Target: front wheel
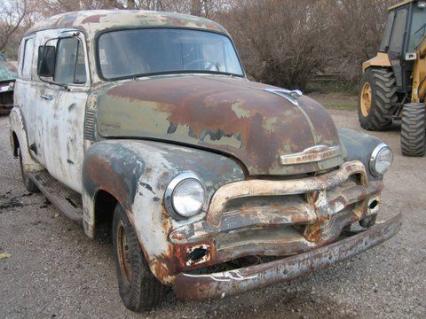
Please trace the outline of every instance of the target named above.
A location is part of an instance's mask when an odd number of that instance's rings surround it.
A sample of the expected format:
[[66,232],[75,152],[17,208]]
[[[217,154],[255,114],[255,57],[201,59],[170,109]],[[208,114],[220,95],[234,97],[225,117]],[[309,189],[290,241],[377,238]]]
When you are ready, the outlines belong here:
[[401,147],[403,155],[413,157],[420,157],[425,155],[426,141],[426,108],[424,104],[410,103],[412,104],[405,104],[402,112],[401,129]]
[[141,249],[137,236],[122,207],[118,204],[114,212],[113,225],[113,246],[120,296],[125,306],[130,310],[136,312],[140,312],[150,310],[162,301],[167,290],[153,275],[150,270]]

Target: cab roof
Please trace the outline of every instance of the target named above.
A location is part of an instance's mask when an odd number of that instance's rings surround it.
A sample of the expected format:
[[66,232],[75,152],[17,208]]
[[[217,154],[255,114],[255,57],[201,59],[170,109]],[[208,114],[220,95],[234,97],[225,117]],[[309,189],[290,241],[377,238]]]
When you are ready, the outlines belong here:
[[223,33],[227,34],[227,32],[222,26],[215,22],[207,19],[188,15],[168,12],[164,12],[137,10],[119,10],[93,10],[69,12],[53,16],[42,21],[36,24],[26,32],[26,35],[39,31],[50,29],[73,28],[84,31],[90,36],[94,36],[97,32],[107,29],[122,28],[151,27],[193,28]]

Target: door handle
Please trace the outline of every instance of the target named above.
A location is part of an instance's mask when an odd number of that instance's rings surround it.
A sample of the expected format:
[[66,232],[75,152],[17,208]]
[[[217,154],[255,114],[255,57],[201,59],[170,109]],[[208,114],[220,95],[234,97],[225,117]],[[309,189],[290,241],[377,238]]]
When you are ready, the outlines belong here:
[[50,101],[53,99],[53,96],[51,95],[42,94],[41,97],[41,98],[45,100]]

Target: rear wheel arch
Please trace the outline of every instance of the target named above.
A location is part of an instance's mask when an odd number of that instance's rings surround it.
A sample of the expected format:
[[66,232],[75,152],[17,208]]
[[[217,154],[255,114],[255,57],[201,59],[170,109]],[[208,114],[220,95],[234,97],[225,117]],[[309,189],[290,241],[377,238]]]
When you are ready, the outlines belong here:
[[11,143],[13,155],[15,158],[18,157],[18,150],[20,146],[19,140],[15,131],[12,131],[11,136]]

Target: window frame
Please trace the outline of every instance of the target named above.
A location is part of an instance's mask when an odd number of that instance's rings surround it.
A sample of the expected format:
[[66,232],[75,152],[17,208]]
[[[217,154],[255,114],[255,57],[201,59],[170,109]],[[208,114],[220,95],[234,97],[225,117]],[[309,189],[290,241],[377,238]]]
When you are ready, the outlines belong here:
[[[34,55],[35,49],[34,51],[35,43],[35,38],[36,37],[32,36],[31,37],[27,37],[22,40],[23,45],[22,50],[21,64],[19,68],[19,74],[20,78],[24,80],[31,81],[33,78],[33,71]],[[26,65],[25,63],[28,52],[27,42],[32,41],[32,47],[31,58],[29,68],[29,77],[25,76],[24,71],[24,69]]]
[[[408,24],[409,29],[407,30],[406,49],[407,52],[410,52],[410,45],[416,30],[413,30],[414,26],[413,24],[414,22],[414,15],[416,8],[416,4],[414,3],[412,3],[410,7],[410,11],[409,15],[410,17],[409,26]],[[426,12],[426,9],[421,9],[421,10]],[[412,52],[416,51],[414,47]],[[425,23],[424,25],[423,23],[423,28],[425,28]],[[425,36],[425,32],[422,36],[424,37]],[[423,32],[424,32],[426,31],[426,29],[424,29]],[[419,45],[420,43],[416,44]]]
[[380,42],[380,47],[379,51],[382,52],[388,52],[390,46],[390,42],[393,32],[394,22],[395,24],[396,11],[393,11],[389,13],[389,15],[386,27],[383,34],[383,39],[381,43]]
[[[79,35],[75,36],[71,35],[72,36],[58,37],[57,40],[56,48],[55,65],[55,72],[53,78],[52,76],[52,81],[54,84],[70,86],[87,86],[89,82],[88,62],[87,57],[85,46],[83,39],[81,39]],[[77,49],[77,53],[80,48],[83,50],[84,66],[85,73],[86,77],[86,81],[83,83],[77,83],[73,82],[69,83],[61,83],[56,81],[55,78],[57,67],[59,51],[59,46],[61,41],[67,39],[76,39],[78,42]],[[74,73],[73,78],[75,81],[76,67],[78,59],[78,54],[76,54],[76,58],[74,64]]]
[[[394,21],[393,23],[392,34],[390,38],[388,51],[393,53],[397,53],[401,54],[401,57],[403,55],[406,49],[406,44],[408,29],[407,27],[410,19],[409,20],[410,8],[408,7],[403,7],[396,10]],[[404,10],[405,12],[405,24],[404,28],[405,32],[402,33],[401,44],[400,43],[401,49],[402,50],[398,51],[392,50],[392,40],[395,33],[395,29],[397,25],[396,23],[398,18],[402,13]]]
[[[233,48],[242,71],[242,75],[232,74],[232,76],[240,78],[245,78],[247,77],[245,69],[243,65],[238,51],[233,40],[228,34],[220,32],[213,30],[202,29],[198,28],[182,27],[154,26],[150,27],[150,26],[143,27],[137,26],[139,27],[125,27],[111,28],[103,30],[97,33],[95,37],[95,46],[94,44],[95,58],[96,72],[99,78],[104,81],[108,82],[112,82],[121,80],[130,79],[134,78],[136,76],[126,76],[114,78],[107,78],[103,75],[101,66],[100,62],[99,49],[99,39],[103,34],[112,32],[121,31],[133,30],[156,29],[186,30],[198,31],[217,34],[224,36],[228,38]],[[183,71],[157,72],[144,74],[136,77],[147,77],[161,75],[186,74],[191,74],[195,73],[217,75],[230,75],[229,73],[221,72],[204,72],[200,70],[195,72],[191,71],[187,72]]]

